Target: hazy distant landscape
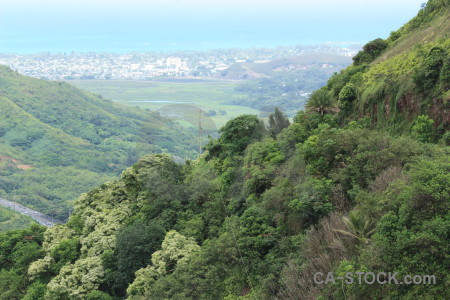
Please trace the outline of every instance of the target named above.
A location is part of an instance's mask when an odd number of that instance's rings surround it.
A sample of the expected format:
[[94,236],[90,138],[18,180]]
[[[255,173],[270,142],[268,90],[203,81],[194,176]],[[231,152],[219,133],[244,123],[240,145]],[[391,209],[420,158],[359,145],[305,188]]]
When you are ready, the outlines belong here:
[[214,123],[216,131],[229,120],[241,114],[259,114],[258,110],[242,106],[227,104],[232,101],[240,101],[245,95],[234,90],[241,83],[234,81],[223,80],[219,81],[210,80],[202,81],[179,80],[175,81],[115,81],[83,80],[81,81],[68,81],[68,83],[102,96],[117,101],[124,106],[137,106],[143,108],[157,111],[163,116],[185,121],[184,125],[197,127],[198,119],[198,109],[202,110],[205,115],[210,117]]
[[[297,45],[266,48],[238,48],[220,49],[205,51],[149,52],[128,52],[124,53],[106,52],[46,52],[29,54],[11,53],[2,53],[0,47],[0,63],[8,66],[24,75],[49,80],[75,80],[79,79],[122,80],[146,80],[154,78],[174,77],[189,78],[202,77],[213,78],[248,79],[260,76],[274,69],[293,68],[307,68],[317,64],[337,65],[351,63],[350,58],[360,50],[361,45],[356,43],[345,45],[328,43],[315,45]],[[249,73],[245,76],[247,69],[255,74]]]
[[[329,77],[351,63],[351,58],[361,47],[357,44],[344,45],[334,44],[321,45],[303,45],[268,48],[226,49],[164,53],[78,53],[0,54],[0,62],[7,65],[22,74],[47,80],[64,80],[86,90],[126,105],[137,106],[152,110],[159,110],[162,115],[187,122],[181,123],[189,127],[197,117],[192,115],[191,109],[175,104],[188,104],[204,111],[205,117],[210,116],[217,130],[227,121],[241,114],[252,113],[265,117],[277,106],[291,117],[303,107],[309,94],[314,90],[324,85]],[[173,101],[163,103],[157,101]]]
[[0,300],[349,300],[448,299],[450,259],[450,0],[349,1],[227,0],[108,1],[104,0],[14,0],[0,6]]

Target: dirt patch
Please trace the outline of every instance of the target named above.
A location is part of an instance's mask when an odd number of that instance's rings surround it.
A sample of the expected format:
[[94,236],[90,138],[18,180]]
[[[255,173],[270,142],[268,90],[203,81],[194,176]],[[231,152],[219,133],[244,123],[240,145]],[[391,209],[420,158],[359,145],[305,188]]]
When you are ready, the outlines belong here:
[[16,167],[19,169],[24,170],[28,170],[33,168],[33,166],[31,165],[17,165]]
[[20,161],[11,157],[5,156],[0,156],[0,168],[15,168],[23,170],[29,170],[35,168],[31,165],[28,165],[24,164]]

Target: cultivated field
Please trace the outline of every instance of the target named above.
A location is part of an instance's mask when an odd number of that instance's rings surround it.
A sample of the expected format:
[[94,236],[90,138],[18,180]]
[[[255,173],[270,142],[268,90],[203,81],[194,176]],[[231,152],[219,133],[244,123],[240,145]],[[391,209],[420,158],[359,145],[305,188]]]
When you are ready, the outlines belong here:
[[233,89],[240,83],[235,81],[186,80],[158,81],[123,81],[101,80],[68,81],[78,87],[129,106],[136,106],[152,110],[158,110],[162,115],[174,118],[182,124],[186,126],[198,126],[199,110],[201,110],[202,127],[205,129],[218,129],[230,119],[243,114],[259,114],[258,110],[243,106],[224,104],[227,102],[245,97],[244,95],[237,92]]

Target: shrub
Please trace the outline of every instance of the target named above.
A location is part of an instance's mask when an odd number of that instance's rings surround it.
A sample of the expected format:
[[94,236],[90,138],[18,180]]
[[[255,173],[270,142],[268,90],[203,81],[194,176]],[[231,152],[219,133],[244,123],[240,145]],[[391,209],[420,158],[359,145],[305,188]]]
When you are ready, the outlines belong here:
[[352,107],[352,103],[357,99],[357,93],[356,88],[353,84],[349,83],[343,87],[339,94],[339,108],[343,110],[348,110]]
[[85,299],[88,300],[112,300],[113,298],[109,295],[108,294],[101,291],[93,291],[88,294],[87,294]]
[[243,115],[229,121],[219,130],[220,136],[218,140],[211,140],[204,148],[209,151],[209,158],[216,157],[224,158],[228,156],[238,155],[242,155],[247,146],[253,141],[262,139],[261,138],[265,135],[266,131],[265,127],[262,121],[258,119],[256,115]]
[[433,47],[429,52],[427,56],[424,60],[422,64],[417,67],[413,75],[414,81],[419,88],[424,92],[426,92],[434,90],[442,73],[443,79],[448,79],[449,75],[447,64],[444,69],[444,61],[447,55],[446,51],[439,47]]
[[447,146],[450,146],[450,131],[448,132],[447,132],[443,135],[442,139],[442,143]]
[[357,55],[353,57],[354,64],[356,65],[360,65],[365,63],[369,63],[371,62],[377,57],[387,48],[388,44],[386,41],[380,38],[376,38],[378,39],[373,40],[368,43],[363,47],[363,51],[360,51]]
[[411,132],[414,137],[418,140],[422,142],[432,142],[434,139],[434,126],[433,128],[434,121],[427,116],[425,115],[419,115],[413,124],[411,128]]

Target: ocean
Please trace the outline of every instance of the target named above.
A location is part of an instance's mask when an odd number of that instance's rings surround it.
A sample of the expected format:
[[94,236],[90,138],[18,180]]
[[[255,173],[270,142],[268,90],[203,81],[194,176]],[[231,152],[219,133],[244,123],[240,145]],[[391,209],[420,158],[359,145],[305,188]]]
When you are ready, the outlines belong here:
[[299,45],[313,45],[331,42],[363,44],[375,38],[386,38],[392,30],[398,28],[418,12],[420,0],[384,1],[388,4],[383,5],[375,1],[347,1],[342,2],[328,1],[297,1],[291,0],[245,1],[239,0],[205,1],[201,0],[143,1],[139,0],[115,1],[86,0],[68,1],[45,0],[41,1],[24,0],[8,1],[4,3],[0,0],[0,53],[75,52],[163,52],[236,48],[269,47]]
[[[48,52],[56,53],[71,52],[113,52],[117,53],[136,52],[150,52],[199,51],[216,49],[266,47],[271,48],[279,46],[307,45],[322,44],[333,40],[324,38],[323,35],[313,39],[301,36],[298,34],[261,37],[256,31],[253,35],[250,33],[244,36],[230,36],[226,34],[198,34],[191,32],[188,34],[172,34],[171,36],[154,34],[148,35],[145,34],[136,36],[128,34],[116,34],[94,33],[89,35],[65,34],[53,34],[50,36],[44,32],[22,33],[16,35],[12,33],[5,34],[0,32],[0,53],[17,53],[24,54]],[[351,43],[361,43],[358,41],[352,41]]]

